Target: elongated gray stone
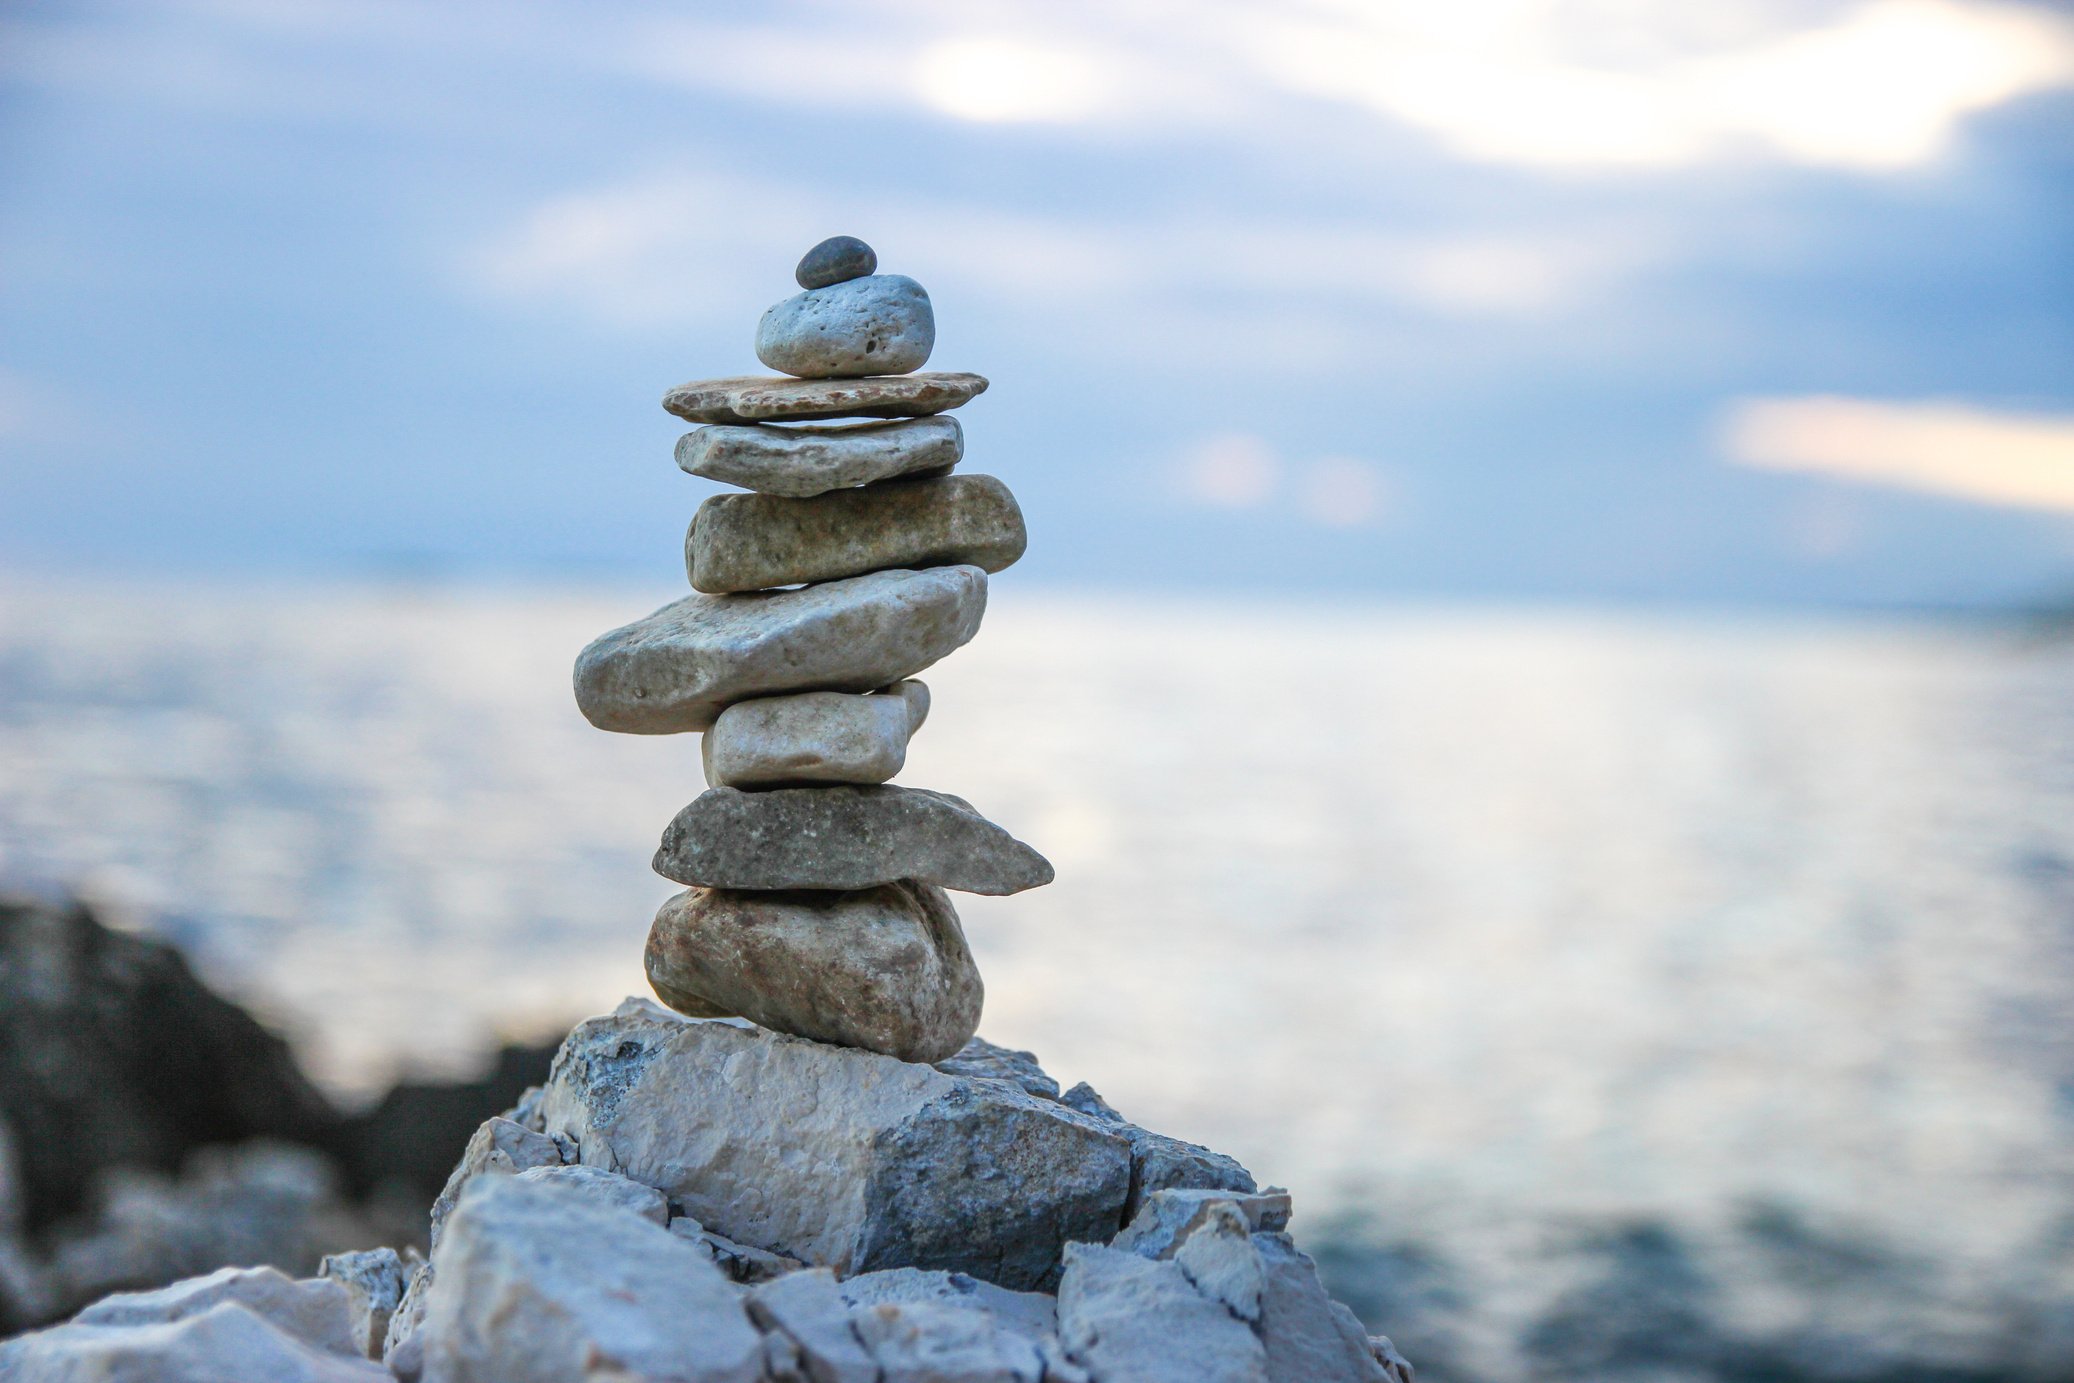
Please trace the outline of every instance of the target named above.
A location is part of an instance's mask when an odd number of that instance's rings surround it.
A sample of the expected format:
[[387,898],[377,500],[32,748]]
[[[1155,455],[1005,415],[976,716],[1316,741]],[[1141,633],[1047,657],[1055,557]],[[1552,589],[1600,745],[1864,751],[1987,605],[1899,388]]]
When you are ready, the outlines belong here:
[[710,789],[681,810],[666,829],[654,862],[655,871],[680,883],[726,889],[859,889],[911,878],[959,891],[1001,896],[1050,883],[1054,870],[1043,857],[956,797],[931,791],[882,785],[779,789],[751,792],[725,787]]
[[860,891],[745,892],[697,888],[671,898],[659,911],[647,943],[645,970],[661,1000],[691,1017],[741,1016],[773,1030],[919,1062],[933,1062],[958,1052],[977,1028],[983,999],[982,984],[954,910],[940,888],[903,881]]
[[798,499],[752,494],[710,496],[697,511],[686,537],[686,569],[695,590],[724,593],[843,578],[885,569],[968,563],[994,573],[1019,560],[1028,542],[1022,514],[1007,486],[996,478],[979,474],[898,480]]
[[755,343],[756,356],[766,366],[800,378],[823,379],[907,374],[925,364],[935,343],[935,322],[929,296],[918,282],[903,275],[874,275],[853,278],[803,292],[770,307],[759,322]]
[[959,372],[932,372],[841,380],[804,380],[779,377],[735,377],[683,384],[665,394],[663,405],[668,412],[693,423],[748,423],[778,421],[812,421],[850,417],[902,418],[934,415],[963,405],[986,390],[989,381],[979,375]]
[[890,421],[833,425],[711,425],[683,435],[675,450],[677,464],[688,473],[765,494],[801,498],[923,471],[949,469],[962,459],[964,447],[960,423],[946,415]]
[[976,633],[985,608],[986,574],[977,567],[953,566],[919,571],[885,571],[797,590],[722,596],[695,594],[593,641],[577,659],[574,681],[579,709],[597,728],[630,733],[660,734],[707,729],[727,704],[747,698],[818,689],[864,692],[913,675],[967,642]]
[[[814,782],[876,784],[894,777],[902,768],[909,739],[917,723],[912,698],[891,689],[870,695],[830,692],[811,692],[737,702],[724,709],[702,740],[702,763],[709,786],[764,787]],[[899,687],[922,687],[920,682],[902,682]]]
[[703,1225],[734,1240],[850,1274],[907,1266],[959,1271],[1016,1289],[1050,1287],[1067,1241],[1104,1239],[1115,1232],[1129,1180],[1129,1147],[1119,1132],[1056,1103],[1037,1099],[1004,1081],[956,1079],[928,1066],[729,1024],[678,1020],[651,1005],[630,1002],[612,1016],[586,1021],[571,1034],[556,1061],[541,1104],[547,1132],[574,1140],[584,1159],[655,1186]]

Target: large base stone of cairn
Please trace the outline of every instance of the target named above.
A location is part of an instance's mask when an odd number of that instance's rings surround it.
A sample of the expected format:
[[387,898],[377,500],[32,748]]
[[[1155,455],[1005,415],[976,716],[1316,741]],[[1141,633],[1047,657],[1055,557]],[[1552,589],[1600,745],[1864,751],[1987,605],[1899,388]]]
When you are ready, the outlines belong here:
[[694,595],[669,604],[642,620],[601,635],[582,651],[575,666],[574,685],[579,708],[593,726],[627,733],[664,734],[707,729],[729,704],[747,698],[818,689],[865,692],[911,677],[972,639],[985,610],[986,574],[974,566],[950,566],[921,571],[884,571],[801,589],[721,596]]
[[666,829],[652,867],[666,878],[689,885],[735,889],[859,889],[906,878],[954,890],[998,897],[1051,883],[1054,869],[1037,852],[979,814],[969,803],[947,793],[880,785],[746,791],[723,787],[710,789],[680,811]]
[[779,421],[818,421],[854,417],[899,418],[929,416],[962,406],[986,390],[989,381],[975,373],[933,372],[842,380],[808,380],[777,377],[741,377],[688,383],[665,394],[664,409],[689,422],[734,424]]
[[802,498],[922,472],[946,470],[958,464],[964,449],[962,429],[953,417],[934,417],[843,425],[710,425],[685,434],[675,448],[676,463],[688,473],[768,495]]
[[696,513],[686,536],[686,571],[695,590],[728,593],[842,578],[885,569],[970,564],[993,574],[1015,563],[1024,553],[1028,539],[1022,514],[1007,486],[990,475],[954,475],[893,481],[799,500],[753,493],[708,497]]
[[948,1059],[966,1045],[979,1024],[984,989],[955,912],[941,888],[904,880],[863,891],[745,892],[695,888],[665,902],[649,934],[645,969],[658,997],[675,1010],[693,1017],[741,1016],[777,1032],[883,1053],[914,1063]]

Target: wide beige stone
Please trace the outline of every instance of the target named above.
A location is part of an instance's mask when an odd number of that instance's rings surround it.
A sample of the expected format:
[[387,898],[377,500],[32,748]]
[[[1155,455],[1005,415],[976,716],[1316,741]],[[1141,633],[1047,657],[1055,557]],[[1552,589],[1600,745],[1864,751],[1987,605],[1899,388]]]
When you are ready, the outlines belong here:
[[959,463],[964,451],[962,429],[954,417],[934,416],[890,421],[831,425],[715,424],[684,434],[674,451],[678,465],[688,473],[766,494],[802,498],[924,471],[949,469]]
[[810,421],[850,417],[896,418],[929,416],[962,406],[989,387],[985,377],[963,372],[928,372],[844,380],[805,380],[766,376],[735,377],[686,383],[666,393],[662,406],[674,415],[696,423],[749,423],[781,420]]
[[735,889],[860,889],[904,879],[917,879],[955,890],[990,895],[1011,894],[1052,882],[1053,868],[1042,856],[955,796],[902,786],[840,786],[746,790],[712,787],[680,811],[666,829],[652,867],[664,876],[682,884]]
[[954,475],[893,481],[798,499],[756,494],[729,494],[710,497],[698,509],[686,537],[686,571],[695,590],[727,593],[843,578],[885,569],[967,564],[995,573],[1019,559],[1028,543],[1023,517],[1009,488],[994,476]]
[[727,705],[748,698],[820,689],[862,692],[910,677],[964,644],[977,632],[986,603],[986,574],[975,566],[949,566],[920,571],[885,571],[797,590],[731,595],[691,595],[593,641],[578,658],[574,676],[576,699],[585,717],[600,729],[658,735],[707,729]]
[[872,784],[889,780],[901,770],[910,736],[927,710],[927,692],[922,683],[909,681],[870,695],[815,691],[736,702],[723,711],[702,739],[702,760],[709,786],[765,787],[817,782]]
[[860,891],[750,892],[696,888],[669,899],[656,917],[647,942],[646,967],[651,986],[665,1003],[692,1016],[738,1015],[772,1030],[919,1062],[932,1062],[954,1055],[976,1032],[983,1000],[983,986],[954,910],[941,888],[904,880]]

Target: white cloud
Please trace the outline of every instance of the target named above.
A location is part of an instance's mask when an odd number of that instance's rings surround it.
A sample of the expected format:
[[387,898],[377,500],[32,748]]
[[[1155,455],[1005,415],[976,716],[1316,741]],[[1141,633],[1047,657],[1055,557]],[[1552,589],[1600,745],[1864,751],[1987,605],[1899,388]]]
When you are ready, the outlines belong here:
[[1232,433],[1205,438],[1181,457],[1175,476],[1181,497],[1208,507],[1238,510],[1258,509],[1274,498],[1281,483],[1281,464],[1268,443],[1256,435]]
[[994,37],[950,39],[930,45],[918,56],[914,86],[925,104],[950,116],[980,122],[1081,120],[1112,110],[1127,77],[1115,71],[1103,56],[1081,49]]
[[1353,457],[1335,456],[1317,461],[1306,469],[1299,486],[1299,507],[1316,522],[1327,527],[1356,528],[1371,525],[1387,514],[1391,489],[1382,471],[1376,465]]
[[1726,455],[1744,465],[1895,487],[1993,505],[2074,513],[2074,416],[1999,412],[1953,403],[1890,403],[1820,395],[1808,398],[1751,400],[1735,405],[1725,420],[1722,437]]
[[1195,506],[1238,511],[1289,509],[1319,526],[1346,529],[1368,527],[1389,516],[1393,487],[1381,466],[1350,456],[1331,456],[1295,464],[1283,458],[1263,436],[1234,432],[1203,437],[1180,456],[1171,471],[1174,496]]

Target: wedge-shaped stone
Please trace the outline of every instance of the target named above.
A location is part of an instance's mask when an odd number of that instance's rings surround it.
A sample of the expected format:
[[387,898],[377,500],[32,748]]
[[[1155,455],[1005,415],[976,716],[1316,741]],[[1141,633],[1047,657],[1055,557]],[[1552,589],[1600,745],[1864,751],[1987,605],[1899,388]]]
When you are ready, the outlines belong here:
[[1041,855],[980,815],[970,804],[948,794],[883,785],[777,789],[755,792],[713,787],[680,811],[666,829],[654,862],[655,871],[679,883],[725,889],[858,889],[913,878],[953,890],[1003,896],[1052,882],[1054,870]]
[[818,689],[864,692],[909,677],[972,639],[986,607],[986,574],[977,567],[953,566],[919,571],[886,571],[797,590],[724,596],[692,595],[593,641],[577,659],[574,681],[578,706],[593,725],[606,730],[651,734],[704,730],[729,703],[753,697]]
[[74,1322],[0,1342],[0,1379],[8,1383],[393,1383],[392,1374],[370,1360],[311,1346],[235,1300],[224,1300],[196,1314],[158,1322],[123,1325]]
[[1050,1287],[1067,1241],[1105,1239],[1115,1232],[1129,1180],[1129,1149],[1120,1132],[1001,1081],[958,1079],[925,1065],[728,1024],[680,1020],[653,1005],[632,1001],[612,1016],[586,1021],[572,1033],[557,1058],[541,1104],[547,1132],[574,1140],[586,1162],[607,1166],[661,1189],[682,1212],[731,1239],[849,1274],[907,1266],[964,1272],[1015,1289]]
[[479,1180],[464,1193],[434,1258],[435,1274],[423,1327],[424,1383],[565,1383],[580,1379],[638,1379],[674,1383],[753,1383],[761,1376],[762,1344],[733,1285],[700,1252],[663,1228],[573,1188],[513,1178]]
[[664,903],[648,936],[646,970],[656,994],[674,1009],[698,1017],[738,1015],[773,1030],[919,1062],[933,1062],[955,1054],[977,1029],[983,998],[982,984],[954,910],[940,888],[903,881],[860,891],[746,892],[695,888]]
[[670,391],[662,402],[667,412],[696,423],[750,423],[786,420],[811,421],[851,417],[901,418],[929,416],[962,406],[989,387],[985,377],[963,372],[930,372],[843,380],[805,380],[768,376],[739,377],[686,383]]
[[764,787],[815,782],[877,784],[895,776],[902,768],[909,739],[927,709],[927,691],[921,682],[905,681],[872,696],[819,691],[736,702],[723,711],[701,741],[704,772],[709,786]]
[[127,1326],[167,1323],[200,1315],[225,1302],[234,1302],[308,1344],[327,1351],[359,1353],[352,1337],[350,1299],[341,1283],[325,1279],[294,1280],[270,1266],[248,1268],[229,1267],[153,1290],[113,1294],[87,1307],[74,1318],[79,1325]]
[[695,590],[724,593],[843,578],[885,569],[970,564],[994,573],[1016,562],[1026,549],[1027,535],[1019,507],[1005,484],[990,475],[957,475],[897,480],[798,500],[750,493],[709,497],[696,513],[686,537],[686,569]]
[[829,426],[713,425],[683,435],[675,450],[677,463],[685,472],[765,494],[801,498],[920,472],[947,469],[961,461],[964,446],[961,427],[953,417],[935,416],[894,421]]
[[800,378],[821,379],[903,374],[919,369],[927,360],[935,343],[935,322],[929,296],[920,284],[907,276],[872,274],[805,291],[774,305],[762,315],[754,344],[758,360],[768,367]]

